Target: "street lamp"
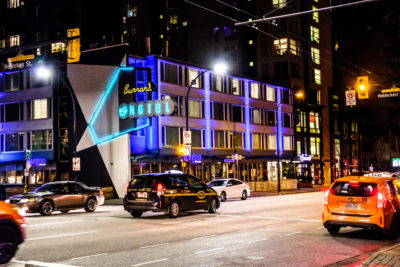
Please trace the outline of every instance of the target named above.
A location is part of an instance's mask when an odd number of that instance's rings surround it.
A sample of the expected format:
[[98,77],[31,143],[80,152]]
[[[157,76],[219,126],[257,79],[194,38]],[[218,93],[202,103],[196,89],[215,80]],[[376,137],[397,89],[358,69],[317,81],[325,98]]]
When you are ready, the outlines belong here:
[[[72,102],[73,120],[73,157],[76,158],[77,156],[76,145],[77,147],[76,126],[76,105],[74,95],[72,91],[72,88],[67,84],[65,80],[61,78],[57,75],[53,75],[51,69],[45,66],[39,66],[36,70],[36,77],[40,79],[46,81],[51,77],[53,76],[54,77],[59,81],[66,87],[69,94]],[[76,173],[74,175],[74,180],[77,180]]]
[[[278,189],[278,194],[281,190],[280,175],[280,138],[280,130],[281,124],[280,126],[279,123],[282,124],[282,120],[280,120],[278,119],[277,131],[277,171]],[[295,93],[292,91],[289,95],[289,99],[293,96],[298,97],[302,97],[303,95],[301,92]],[[282,103],[282,101],[281,99],[277,106],[277,119],[281,116],[279,109]]]

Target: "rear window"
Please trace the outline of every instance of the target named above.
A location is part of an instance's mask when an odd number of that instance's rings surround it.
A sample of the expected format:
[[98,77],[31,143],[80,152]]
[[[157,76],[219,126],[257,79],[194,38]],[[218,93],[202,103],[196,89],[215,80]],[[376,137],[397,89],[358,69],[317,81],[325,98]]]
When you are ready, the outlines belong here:
[[365,197],[369,197],[377,195],[377,184],[371,183],[361,183],[341,182],[336,182],[332,187],[331,191],[333,195],[342,196],[348,196]]
[[134,176],[131,181],[131,183],[130,183],[132,187],[142,188],[147,187],[153,187],[156,183],[158,177],[154,176]]

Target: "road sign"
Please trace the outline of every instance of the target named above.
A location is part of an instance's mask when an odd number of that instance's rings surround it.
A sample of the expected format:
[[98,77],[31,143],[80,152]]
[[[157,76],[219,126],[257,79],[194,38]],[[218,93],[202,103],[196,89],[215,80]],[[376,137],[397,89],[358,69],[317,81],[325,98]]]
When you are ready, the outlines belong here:
[[345,92],[346,98],[346,106],[355,106],[356,104],[356,95],[355,90],[348,90]]
[[73,162],[73,171],[80,171],[81,168],[80,163],[80,158],[78,157],[74,157],[72,158]]
[[192,131],[183,131],[183,143],[186,144],[190,144],[192,143],[191,132]]
[[186,156],[190,156],[191,154],[191,145],[184,145],[184,151],[183,155]]

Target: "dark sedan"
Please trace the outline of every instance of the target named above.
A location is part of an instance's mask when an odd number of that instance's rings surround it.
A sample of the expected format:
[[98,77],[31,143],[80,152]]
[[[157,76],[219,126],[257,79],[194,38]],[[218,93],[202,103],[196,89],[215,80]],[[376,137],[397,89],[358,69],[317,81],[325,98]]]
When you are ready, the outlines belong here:
[[48,183],[36,189],[35,191],[13,196],[6,200],[6,202],[14,204],[23,209],[29,213],[39,212],[42,216],[51,215],[53,211],[57,210],[66,213],[70,210],[83,208],[88,212],[94,212],[97,206],[104,204],[104,196],[102,190],[97,187],[89,187],[80,182],[68,181],[62,181],[60,182],[54,182]]

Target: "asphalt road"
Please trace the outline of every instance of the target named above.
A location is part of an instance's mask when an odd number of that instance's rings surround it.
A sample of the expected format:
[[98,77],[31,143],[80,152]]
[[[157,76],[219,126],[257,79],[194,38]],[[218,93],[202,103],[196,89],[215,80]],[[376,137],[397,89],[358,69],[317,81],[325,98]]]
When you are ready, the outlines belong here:
[[134,218],[120,206],[101,206],[92,214],[79,210],[64,214],[56,212],[51,217],[43,217],[37,214],[27,215],[28,236],[9,266],[186,266],[325,266],[364,254],[393,243],[378,234],[350,228],[341,229],[340,235],[331,237],[321,224],[322,192],[310,193],[249,198],[245,201],[233,200],[223,203],[217,214],[209,214],[203,211],[186,213],[176,219],[171,219],[160,213],[147,212],[140,218]]

